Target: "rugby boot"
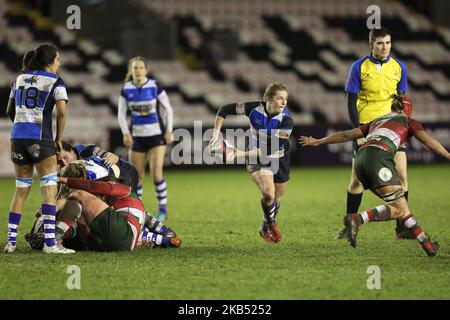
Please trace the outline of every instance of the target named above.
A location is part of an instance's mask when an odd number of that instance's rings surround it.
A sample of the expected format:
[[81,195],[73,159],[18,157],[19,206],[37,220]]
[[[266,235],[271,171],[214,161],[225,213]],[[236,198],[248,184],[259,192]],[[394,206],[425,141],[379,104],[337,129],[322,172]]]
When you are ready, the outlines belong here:
[[267,242],[273,242],[269,232],[268,225],[266,222],[263,222],[261,225],[259,232],[260,236]]
[[277,224],[275,221],[268,223],[268,229],[270,237],[273,240],[271,241],[276,243],[282,240],[282,236]]
[[76,251],[71,249],[65,248],[61,243],[57,242],[54,246],[50,246],[50,247],[45,244],[44,243],[43,251],[44,253],[57,254],[68,254],[75,253]]
[[4,253],[13,253],[16,249],[16,245],[14,245],[10,242],[8,241],[4,249]]
[[354,215],[346,215],[344,218],[344,223],[347,233],[347,237],[352,247],[356,248],[357,242],[357,235],[359,231],[360,223],[359,223],[357,215],[353,216]]
[[170,243],[170,247],[180,247],[181,245],[182,240],[181,242],[181,240],[175,237],[173,237],[172,239],[171,237]]
[[336,235],[335,239],[341,240],[347,238],[347,230],[348,229],[344,228]]
[[439,243],[437,242],[427,241],[422,244],[422,247],[426,253],[429,257],[432,257],[436,255],[439,249]]

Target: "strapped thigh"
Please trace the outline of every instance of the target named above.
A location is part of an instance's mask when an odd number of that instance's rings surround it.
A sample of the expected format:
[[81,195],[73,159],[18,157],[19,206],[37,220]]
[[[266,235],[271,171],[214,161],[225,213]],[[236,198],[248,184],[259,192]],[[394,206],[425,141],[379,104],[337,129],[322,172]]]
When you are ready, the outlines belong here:
[[376,194],[387,203],[389,203],[395,201],[400,198],[405,194],[404,190],[400,187],[400,188],[394,191],[383,195],[378,193]]

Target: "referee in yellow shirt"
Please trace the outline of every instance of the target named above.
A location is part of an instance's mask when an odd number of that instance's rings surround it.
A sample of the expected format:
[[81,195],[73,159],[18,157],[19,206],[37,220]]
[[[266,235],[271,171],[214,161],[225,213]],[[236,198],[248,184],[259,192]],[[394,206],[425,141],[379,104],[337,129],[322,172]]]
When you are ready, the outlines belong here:
[[[391,47],[391,33],[389,29],[383,27],[369,31],[369,42],[370,54],[361,58],[352,64],[348,77],[345,89],[348,97],[348,110],[352,124],[355,128],[361,125],[368,123],[381,116],[391,112],[391,94],[404,94],[407,90],[407,70],[404,63],[390,55]],[[347,195],[347,214],[357,213],[362,199],[363,187],[355,175],[354,162],[352,160],[352,173]],[[408,200],[407,169],[407,162],[405,148],[400,147],[395,156],[395,161],[405,195]],[[408,232],[397,219],[396,238],[408,238]],[[346,238],[346,233],[344,228],[338,235],[337,239]],[[361,141],[354,141],[354,156],[359,145]]]

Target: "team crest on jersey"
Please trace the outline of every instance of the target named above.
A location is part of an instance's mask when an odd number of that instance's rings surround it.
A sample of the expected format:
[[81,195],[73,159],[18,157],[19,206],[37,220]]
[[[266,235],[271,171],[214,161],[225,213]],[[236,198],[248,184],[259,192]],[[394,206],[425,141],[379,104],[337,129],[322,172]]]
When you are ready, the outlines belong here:
[[31,85],[36,84],[37,84],[37,82],[39,79],[37,75],[32,75],[34,76],[24,79],[24,82]]
[[385,167],[384,167],[380,169],[378,174],[380,179],[385,182],[390,181],[392,177],[392,173],[391,170]]
[[34,144],[27,147],[28,153],[35,158],[39,158],[40,152],[40,145],[38,144]]

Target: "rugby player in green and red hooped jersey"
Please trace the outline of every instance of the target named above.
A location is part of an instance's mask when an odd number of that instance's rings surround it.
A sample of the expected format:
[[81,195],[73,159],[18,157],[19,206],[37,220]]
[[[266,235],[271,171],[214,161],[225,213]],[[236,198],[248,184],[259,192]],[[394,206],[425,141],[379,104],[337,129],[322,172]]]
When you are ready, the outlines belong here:
[[401,219],[405,226],[419,242],[428,256],[435,256],[439,247],[438,243],[430,240],[417,223],[410,210],[406,201],[395,164],[394,157],[400,145],[406,142],[408,137],[413,136],[437,154],[450,160],[450,153],[435,139],[425,132],[423,126],[417,121],[411,118],[411,114],[405,111],[406,104],[404,98],[398,95],[393,95],[392,113],[380,117],[367,124],[355,129],[341,132],[319,139],[303,136],[298,140],[302,146],[318,146],[323,144],[338,143],[366,137],[366,142],[358,150],[355,160],[355,169],[358,179],[362,182],[364,189],[369,189],[376,195],[385,201],[385,204],[358,214],[347,215],[344,219],[344,224],[347,231],[347,237],[353,247],[356,247],[356,238],[361,224],[377,221],[385,221],[393,219]]
[[[139,236],[144,227],[152,227],[153,220],[150,215],[146,212],[143,204],[136,194],[129,186],[109,181],[93,181],[77,178],[70,178],[60,177],[58,181],[76,190],[72,192],[62,210],[61,216],[57,224],[57,238],[61,240],[80,217],[82,215],[90,231],[87,239],[84,239],[88,248],[95,251],[132,251],[140,241]],[[160,242],[169,242],[168,246],[178,247],[181,241],[175,237],[165,237],[160,235]],[[105,196],[114,198],[112,208],[104,201],[100,199],[95,195]],[[168,232],[173,232],[168,228],[164,226]],[[153,240],[155,243],[157,234]]]

